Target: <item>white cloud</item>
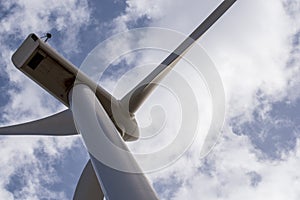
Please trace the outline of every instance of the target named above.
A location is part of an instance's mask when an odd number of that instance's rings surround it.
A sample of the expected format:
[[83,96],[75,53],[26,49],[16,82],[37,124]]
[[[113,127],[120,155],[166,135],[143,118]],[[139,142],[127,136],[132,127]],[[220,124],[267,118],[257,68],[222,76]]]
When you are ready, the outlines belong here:
[[[5,14],[0,20],[1,26],[0,32],[1,54],[1,67],[0,72],[1,76],[7,77],[9,81],[5,89],[9,97],[9,102],[2,109],[2,120],[7,124],[26,121],[35,119],[49,115],[64,108],[60,103],[52,98],[44,91],[32,81],[13,66],[10,59],[12,54],[18,46],[25,38],[29,33],[34,32],[41,36],[46,32],[52,30],[58,31],[62,34],[61,43],[55,47],[61,49],[68,54],[80,51],[78,48],[78,42],[77,38],[81,29],[89,24],[90,14],[87,1],[83,0],[49,1],[50,0],[20,1],[1,1],[0,5]],[[1,145],[0,155],[1,159],[0,169],[0,199],[66,199],[66,193],[61,190],[56,191],[50,187],[53,184],[61,181],[54,169],[55,164],[61,157],[63,153],[73,147],[74,143],[78,138],[65,137],[61,138],[57,138],[45,137],[41,138],[35,137],[5,137],[3,136],[0,141]],[[13,177],[19,180],[12,180]]]
[[[170,195],[174,195],[172,199],[195,199],[195,197],[203,199],[260,199],[268,197],[272,199],[298,199],[299,173],[295,170],[295,166],[299,165],[299,142],[296,150],[287,155],[282,155],[282,160],[277,161],[261,160],[260,152],[255,149],[247,136],[237,136],[232,133],[230,126],[231,119],[238,117],[240,123],[253,120],[253,112],[259,107],[266,109],[258,110],[263,119],[272,107],[272,103],[288,99],[295,102],[299,97],[298,89],[299,63],[298,54],[293,52],[296,48],[293,43],[293,37],[300,29],[299,16],[299,1],[261,1],[257,0],[245,1],[236,1],[236,3],[217,24],[208,31],[199,42],[206,50],[215,63],[223,80],[227,99],[227,111],[224,135],[213,153],[205,161],[210,163],[210,174],[197,170],[205,164],[196,157],[200,154],[193,148],[175,164],[159,172],[150,174],[151,180],[160,185],[166,185],[159,194],[169,200]],[[142,17],[149,19],[150,26],[167,27],[188,34],[197,26],[220,1],[175,1],[145,1],[127,0],[128,6],[124,14],[115,19],[115,32],[127,30],[131,23]],[[251,178],[251,174],[256,174],[259,178]],[[258,181],[253,186],[250,181]],[[172,187],[179,190],[172,192]],[[290,66],[291,58],[294,63]],[[263,95],[265,101],[261,101]]]
[[[271,160],[262,160],[258,158],[259,152],[254,148],[249,140],[246,136],[240,136],[230,133],[220,141],[219,145],[215,149],[206,159],[201,161],[184,156],[175,164],[157,173],[149,174],[152,180],[156,180],[158,190],[162,191],[159,196],[163,199],[195,199],[213,199],[232,200],[243,199],[247,200],[254,199],[264,199],[268,197],[275,200],[282,200],[287,198],[292,199],[298,199],[300,194],[298,188],[300,183],[299,176],[299,172],[295,166],[299,165],[300,161],[299,157],[300,147],[298,140],[296,149],[288,154],[283,154],[281,160],[269,161]],[[250,176],[254,174],[257,176]]]
[[[260,103],[258,96],[258,91],[267,96],[266,104],[294,96],[293,101],[300,96],[293,91],[300,85],[295,74],[300,72],[296,64],[287,69],[287,64],[291,57],[290,53],[293,48],[292,43],[292,37],[299,29],[299,4],[296,0],[254,1],[239,0],[227,13],[200,41],[217,66],[224,83],[227,100],[227,119],[223,137],[212,154],[205,160],[199,161],[198,156],[197,146],[193,146],[179,161],[159,172],[149,175],[152,181],[167,185],[166,189],[159,194],[167,199],[173,194],[173,199],[193,199],[197,197],[205,199],[259,199],[267,196],[273,199],[299,199],[297,191],[299,173],[295,170],[299,163],[299,144],[296,151],[282,156],[283,160],[274,162],[259,159],[259,153],[252,145],[246,136],[237,136],[232,133],[229,124],[231,118],[239,116],[241,121],[247,121],[253,118],[252,112]],[[1,42],[7,39],[4,35],[8,32],[21,33],[18,39],[24,37],[30,32],[37,30],[41,33],[54,27],[65,33],[65,37],[71,33],[62,46],[68,53],[78,46],[75,39],[82,25],[88,22],[89,14],[84,1],[70,1],[61,2],[43,1],[30,2],[24,1],[16,2],[18,6],[14,8],[5,20],[0,22],[3,28],[0,30]],[[170,0],[162,1],[128,0],[126,12],[114,20],[114,33],[127,30],[131,23],[143,17],[149,20],[149,25],[173,29],[188,34],[222,1],[200,1],[192,0],[175,2]],[[39,117],[58,108],[47,108],[44,103],[45,98],[35,86],[12,67],[7,59],[5,71],[14,85],[21,89],[20,95],[14,90],[10,91],[12,98],[11,102],[6,109],[6,120],[16,121],[29,117],[25,114],[29,112],[31,117]],[[17,166],[24,164],[24,156],[29,155],[30,161],[36,161],[36,157],[32,156],[32,150],[38,147],[38,140],[28,141],[29,147],[20,146],[19,150],[13,150],[9,147],[13,141],[21,141],[14,138],[6,140],[7,147],[2,149],[3,154],[19,155]],[[57,148],[69,148],[71,144],[58,144],[51,140],[43,140],[43,144],[49,147],[46,152],[54,157],[58,156]],[[14,160],[4,160],[11,157],[2,156],[3,162],[8,174],[13,174],[17,168],[13,166]],[[3,180],[1,189],[3,198],[7,199],[12,195],[3,188],[7,184],[9,176],[2,174]],[[250,172],[255,172],[262,177],[255,187],[251,186]],[[36,189],[31,182],[27,185],[33,193],[29,196],[34,198]],[[176,187],[170,183],[170,176],[179,182]],[[2,52],[3,58],[9,58],[12,51]],[[198,171],[205,166],[206,161],[209,166],[208,172]],[[13,4],[6,1],[5,6],[9,9]],[[261,111],[262,116],[271,107],[265,106],[266,110]],[[33,100],[36,106],[31,108]],[[283,6],[283,2],[290,3]],[[22,23],[13,23],[17,21]]]
[[[285,89],[289,86],[287,81],[292,80],[295,69],[287,68],[287,63],[290,57],[290,52],[292,49],[292,37],[296,32],[298,27],[295,19],[290,16],[280,0],[274,1],[256,1],[238,1],[199,41],[207,51],[209,55],[216,64],[224,83],[227,98],[231,106],[229,111],[230,116],[237,116],[241,114],[246,114],[250,115],[256,105],[256,93],[260,90],[266,95],[271,96],[273,100],[280,99],[287,95]],[[170,28],[188,34],[217,6],[220,1],[178,1],[175,3],[171,1],[150,1],[152,2],[129,0],[127,2],[128,6],[125,14],[117,18],[115,22],[115,32],[127,30],[126,28],[131,21],[135,21],[142,16],[146,16],[151,19],[150,26],[157,26],[165,28]],[[294,11],[296,6],[290,6]],[[294,0],[292,5],[298,4]]]
[[56,191],[47,187],[52,184],[63,181],[58,177],[54,168],[56,162],[63,156],[63,152],[72,148],[73,143],[75,138],[53,138],[43,139],[36,137],[7,137],[1,139],[1,162],[0,167],[1,171],[0,176],[1,177],[0,182],[2,192],[0,194],[0,199],[39,199],[44,198],[51,199],[55,198],[66,199],[66,194],[60,190]]
[[[210,168],[210,174],[202,173],[198,171],[194,168],[192,175],[188,179],[185,177],[183,186],[178,189],[173,199],[182,199],[188,197],[196,196],[202,199],[228,199],[232,200],[239,199],[265,199],[267,195],[268,198],[278,200],[289,198],[290,199],[298,199],[300,194],[298,188],[300,183],[299,178],[299,171],[297,171],[295,167],[299,164],[299,141],[296,151],[291,153],[290,155],[283,156],[283,160],[275,161],[259,160],[255,154],[250,142],[243,136],[234,136],[233,134],[231,138],[227,138],[228,142],[223,142],[213,154],[206,159],[214,163]],[[249,176],[249,172],[254,172],[260,175],[261,179],[254,185],[251,184],[251,177]]]
[[2,27],[0,31],[1,37],[1,41],[4,41],[12,34],[19,39],[24,39],[29,33],[34,32],[40,35],[44,34],[52,29],[55,29],[63,34],[62,46],[64,47],[64,51],[68,53],[76,50],[78,44],[75,39],[78,35],[81,28],[89,23],[90,15],[87,2],[83,0],[69,0],[58,2],[53,0],[47,1],[37,1],[39,0],[31,1],[17,1],[7,1],[3,4],[8,14],[1,20]]

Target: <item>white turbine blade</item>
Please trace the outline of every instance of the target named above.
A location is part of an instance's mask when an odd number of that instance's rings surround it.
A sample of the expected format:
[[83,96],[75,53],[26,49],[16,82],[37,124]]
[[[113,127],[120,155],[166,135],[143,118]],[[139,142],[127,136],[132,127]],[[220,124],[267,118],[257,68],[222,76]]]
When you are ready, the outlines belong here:
[[55,136],[59,136],[74,135],[78,134],[74,124],[73,117],[71,111],[68,109],[66,110],[51,116],[45,118],[30,122],[6,127],[1,127],[0,130],[0,135],[36,135]]
[[194,43],[197,40],[222,16],[237,0],[224,0],[192,33],[191,33],[189,37],[184,40],[170,55],[145,78],[135,87],[127,94],[125,95],[121,101],[124,106],[127,103],[129,103],[129,112],[134,113],[141,105],[144,101],[151,93],[159,81],[164,78],[167,74],[176,64],[181,58],[189,49]]
[[134,157],[130,151],[103,107],[92,90],[87,86],[83,84],[76,84],[73,88],[69,96],[71,108],[78,131],[81,135],[89,152],[92,163],[103,192],[106,198],[112,200],[126,199],[127,200],[140,200],[144,199],[151,200],[156,200],[158,199],[154,190],[144,174],[143,174]]
[[96,175],[90,160],[89,160],[84,169],[81,175],[76,188],[74,195],[73,200],[102,200],[104,197],[104,195],[102,191]]

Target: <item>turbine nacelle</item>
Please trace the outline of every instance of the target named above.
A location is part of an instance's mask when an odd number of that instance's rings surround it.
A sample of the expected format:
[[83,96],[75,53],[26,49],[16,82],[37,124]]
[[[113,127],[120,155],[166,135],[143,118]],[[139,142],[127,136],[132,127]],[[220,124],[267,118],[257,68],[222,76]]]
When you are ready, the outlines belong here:
[[96,96],[113,122],[125,141],[133,141],[139,139],[139,132],[137,123],[133,114],[129,113],[124,106],[104,89],[101,87],[82,72],[71,63],[63,57],[47,44],[34,34],[32,32],[25,40],[18,49],[12,56],[12,61],[15,66],[51,94],[68,107],[70,107],[69,102],[69,93],[73,86],[78,83],[82,83],[88,86],[95,91]]

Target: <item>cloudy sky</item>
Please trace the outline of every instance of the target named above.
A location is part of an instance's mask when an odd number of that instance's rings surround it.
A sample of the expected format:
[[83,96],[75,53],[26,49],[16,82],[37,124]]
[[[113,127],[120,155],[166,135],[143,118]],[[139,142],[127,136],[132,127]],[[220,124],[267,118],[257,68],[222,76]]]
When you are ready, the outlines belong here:
[[[238,0],[236,4],[198,41],[213,61],[222,79],[226,98],[226,112],[222,135],[214,149],[207,157],[201,160],[196,147],[192,147],[176,162],[161,170],[147,174],[161,199],[220,199],[224,200],[253,199],[296,200],[300,199],[300,173],[298,169],[300,162],[300,116],[299,112],[300,100],[299,83],[300,68],[300,0]],[[5,125],[28,121],[49,115],[65,109],[61,104],[20,72],[13,66],[10,59],[12,54],[28,34],[33,32],[40,36],[50,31],[53,37],[48,43],[78,67],[96,45],[113,35],[133,28],[154,26],[171,29],[188,35],[221,1],[217,0],[180,0],[176,1],[144,0],[108,0],[96,1],[74,0],[57,1],[51,0],[0,1],[0,92],[0,124]],[[11,137],[1,136],[0,141],[0,199],[71,199],[78,179],[88,157],[80,136],[55,138],[25,137]],[[109,91],[112,86],[113,78],[108,78],[102,82]],[[138,120],[142,124],[145,117],[141,115]]]

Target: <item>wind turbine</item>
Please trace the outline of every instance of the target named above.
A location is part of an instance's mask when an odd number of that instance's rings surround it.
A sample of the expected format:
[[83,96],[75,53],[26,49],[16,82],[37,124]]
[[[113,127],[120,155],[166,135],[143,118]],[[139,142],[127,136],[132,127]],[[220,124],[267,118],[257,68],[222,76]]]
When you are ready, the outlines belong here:
[[[84,169],[78,182],[74,196],[74,199],[79,200],[87,199],[91,200],[104,198],[112,200],[126,199],[124,200],[158,199],[157,195],[140,168],[134,157],[129,151],[125,141],[133,141],[139,139],[139,129],[134,114],[157,86],[157,82],[163,79],[189,49],[237,0],[224,0],[188,37],[145,78],[121,99],[115,98],[59,54],[47,44],[34,34],[30,34],[16,51],[12,57],[12,61],[17,68],[24,73],[69,108],[64,111],[46,118],[35,121],[17,125],[0,128],[0,135],[36,135],[57,136],[74,135],[81,134],[90,156],[90,159]],[[103,156],[108,156],[123,166],[128,170],[120,171],[112,168],[104,164],[99,160],[98,155]],[[122,154],[107,145],[108,152],[99,152],[99,148],[96,143],[104,140],[108,138],[114,145],[129,153]],[[113,113],[112,108],[117,109],[117,115]]]

